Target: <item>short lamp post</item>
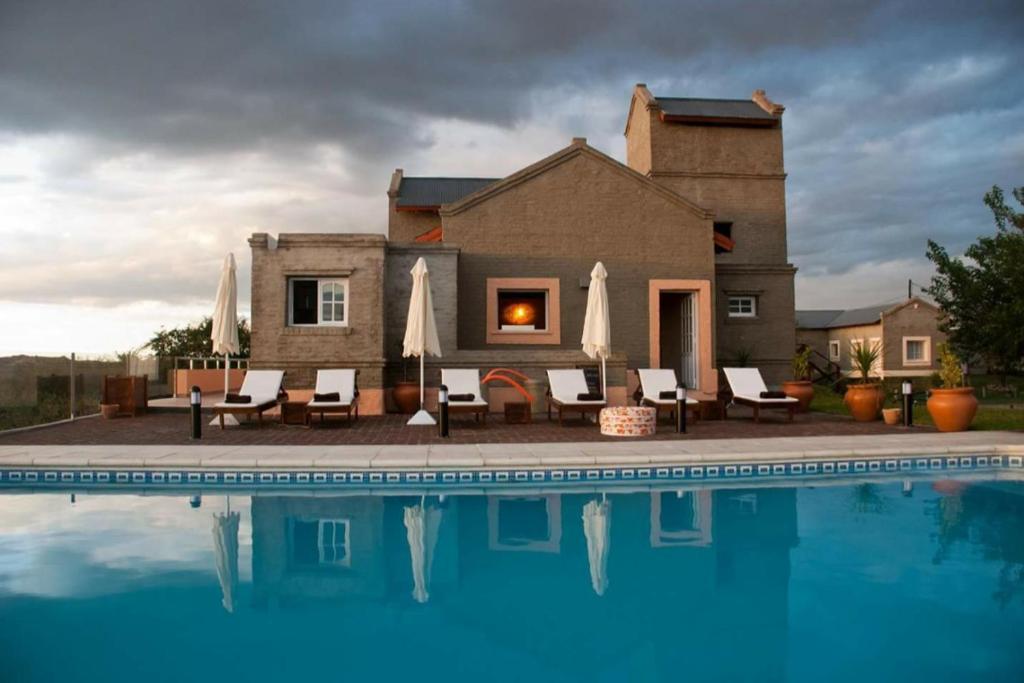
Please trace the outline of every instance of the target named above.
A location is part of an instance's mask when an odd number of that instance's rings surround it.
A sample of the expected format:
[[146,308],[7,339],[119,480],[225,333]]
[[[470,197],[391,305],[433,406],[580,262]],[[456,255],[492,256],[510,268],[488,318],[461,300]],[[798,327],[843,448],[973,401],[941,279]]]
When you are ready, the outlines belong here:
[[449,392],[448,388],[445,384],[441,384],[438,393],[438,402],[439,414],[438,419],[439,435],[444,438],[449,437],[449,432],[450,428],[449,421]]
[[201,389],[197,386],[192,386],[190,393],[191,429],[191,433],[190,438],[194,440],[201,440]]
[[903,426],[908,427],[913,426],[913,386],[911,381],[904,381],[901,388],[903,403]]
[[676,432],[685,434],[687,430],[686,403],[686,394],[687,390],[684,384],[677,384],[676,391]]

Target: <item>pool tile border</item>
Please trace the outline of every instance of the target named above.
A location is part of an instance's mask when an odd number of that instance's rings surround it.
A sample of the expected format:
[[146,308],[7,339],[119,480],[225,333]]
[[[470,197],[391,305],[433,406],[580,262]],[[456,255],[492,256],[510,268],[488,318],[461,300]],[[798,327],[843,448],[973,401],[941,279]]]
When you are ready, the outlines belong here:
[[729,480],[741,481],[797,477],[805,479],[874,475],[913,474],[1010,469],[1024,469],[1024,456],[986,453],[974,455],[960,454],[801,459],[766,462],[746,461],[656,466],[634,465],[602,466],[592,465],[536,467],[532,466],[437,469],[425,468],[327,470],[312,468],[287,469],[238,468],[191,470],[184,468],[132,468],[128,470],[90,467],[0,467],[0,488],[51,486],[57,488],[72,485],[117,488],[141,487],[156,488],[208,487],[248,489],[294,487],[303,489],[429,486],[456,487],[479,485],[524,485],[582,483],[621,483],[679,481],[703,482]]

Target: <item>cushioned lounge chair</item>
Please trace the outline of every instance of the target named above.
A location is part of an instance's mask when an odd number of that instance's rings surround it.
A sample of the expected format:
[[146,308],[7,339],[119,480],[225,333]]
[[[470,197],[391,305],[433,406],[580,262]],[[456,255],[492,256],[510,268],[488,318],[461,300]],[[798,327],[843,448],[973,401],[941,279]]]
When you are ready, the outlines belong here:
[[284,371],[272,370],[247,370],[238,395],[249,397],[249,401],[245,403],[229,403],[225,401],[216,403],[213,408],[214,415],[219,417],[220,427],[224,429],[224,414],[252,416],[256,414],[261,425],[263,412],[276,406],[284,375]]
[[789,421],[793,420],[794,414],[799,404],[798,400],[792,397],[778,398],[765,398],[760,395],[768,390],[758,369],[757,368],[724,368],[724,373],[733,395],[732,403],[750,406],[753,410],[754,421],[759,423],[760,409],[776,409],[787,410]]
[[325,394],[338,393],[338,401],[327,401],[314,399],[308,402],[305,409],[306,419],[306,424],[311,426],[313,414],[319,414],[321,423],[325,421],[325,416],[329,414],[345,414],[351,423],[354,415],[358,421],[358,405],[359,393],[356,381],[358,371],[353,369],[328,369],[317,371],[317,376],[314,394]]
[[[483,398],[480,385],[480,373],[478,369],[441,369],[441,383],[447,386],[449,395],[449,414],[473,413],[476,420],[486,423],[486,419],[490,404]],[[473,395],[473,400],[455,400],[451,397]]]
[[[637,373],[640,385],[641,395],[641,404],[655,407],[659,414],[664,410],[669,410],[670,416],[674,415],[676,402],[674,396],[678,382],[674,369],[668,368],[660,368],[656,369],[638,369]],[[700,410],[700,402],[688,396],[686,400],[686,406],[693,413],[695,418],[699,420]],[[672,392],[673,398],[661,398],[662,392]]]
[[599,413],[601,409],[607,406],[607,401],[603,398],[599,400],[580,400],[577,396],[589,393],[583,369],[568,369],[564,370],[547,370],[549,389],[547,400],[548,419],[551,419],[552,405],[557,409],[559,425],[563,424],[563,411],[579,412],[583,418],[588,413]]

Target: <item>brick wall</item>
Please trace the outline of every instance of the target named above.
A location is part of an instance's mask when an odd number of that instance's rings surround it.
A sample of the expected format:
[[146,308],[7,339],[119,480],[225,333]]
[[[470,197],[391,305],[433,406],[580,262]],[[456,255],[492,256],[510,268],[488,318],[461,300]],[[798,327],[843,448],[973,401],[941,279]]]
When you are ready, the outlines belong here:
[[[351,367],[359,370],[360,391],[380,389],[384,362],[384,278],[385,238],[378,235],[304,234],[282,234],[276,242],[265,233],[256,233],[249,240],[253,258],[251,367],[255,369],[273,368],[286,371],[285,386],[293,388],[312,388],[317,368]],[[349,278],[348,323],[347,327],[291,327],[287,325],[287,280],[294,276],[326,277],[344,276]],[[376,400],[372,391],[368,394],[367,405]]]
[[559,277],[561,292],[561,345],[552,348],[579,349],[588,292],[579,283],[587,280],[594,263],[601,259],[609,272],[608,285],[611,312],[613,350],[626,354],[630,367],[647,366],[649,359],[648,280],[654,278],[715,279],[710,221],[650,186],[648,182],[579,145],[566,158],[502,192],[453,215],[442,212],[446,242],[459,246],[459,347],[463,349],[503,348],[485,342],[486,280],[492,277]]
[[[928,375],[938,370],[937,355],[937,346],[946,340],[946,335],[938,330],[939,310],[923,302],[911,301],[905,306],[885,314],[882,320],[882,330],[886,340],[885,357],[885,370],[906,372],[924,375]],[[903,364],[903,337],[927,337],[930,341],[929,363],[921,364]]]

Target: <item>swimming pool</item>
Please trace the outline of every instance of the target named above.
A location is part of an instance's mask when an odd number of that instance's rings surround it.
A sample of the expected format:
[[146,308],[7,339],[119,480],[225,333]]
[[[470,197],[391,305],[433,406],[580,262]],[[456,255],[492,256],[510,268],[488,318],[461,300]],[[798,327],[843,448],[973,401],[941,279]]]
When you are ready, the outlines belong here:
[[741,487],[708,488],[695,481],[668,488],[554,488],[481,494],[459,491],[373,495],[353,490],[121,492],[6,491],[0,498],[0,681],[394,680],[600,681],[737,680],[1021,680],[1024,676],[1024,483],[967,477],[797,483],[782,480]]

